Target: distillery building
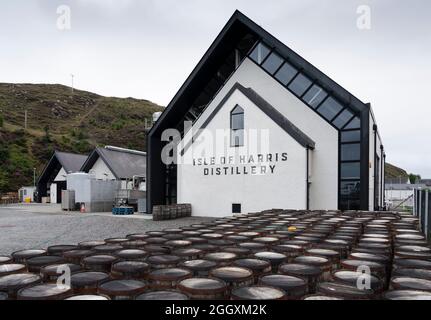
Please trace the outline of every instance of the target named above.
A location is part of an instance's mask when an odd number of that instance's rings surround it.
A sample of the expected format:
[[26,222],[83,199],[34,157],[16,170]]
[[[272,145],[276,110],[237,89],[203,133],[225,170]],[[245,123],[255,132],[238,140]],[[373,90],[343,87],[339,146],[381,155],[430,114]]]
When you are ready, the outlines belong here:
[[147,187],[147,211],[151,212],[154,205],[189,203],[195,216],[226,216],[238,213],[249,213],[273,208],[323,210],[380,210],[384,202],[384,175],[385,153],[371,105],[363,102],[241,13],[237,11],[228,22],[148,134]]

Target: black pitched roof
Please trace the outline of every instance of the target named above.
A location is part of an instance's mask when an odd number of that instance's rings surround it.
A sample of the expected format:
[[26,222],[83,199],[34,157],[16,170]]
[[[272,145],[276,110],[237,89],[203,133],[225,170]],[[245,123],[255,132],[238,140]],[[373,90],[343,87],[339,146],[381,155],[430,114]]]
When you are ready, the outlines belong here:
[[305,74],[311,79],[315,79],[333,96],[346,106],[358,113],[370,110],[370,105],[364,103],[295,52],[239,11],[237,10],[225,26],[211,46],[208,50],[164,111],[150,131],[149,136],[156,134],[159,135],[164,129],[175,127],[178,121],[191,107],[191,97],[196,89],[202,81],[203,74],[207,73],[210,67],[219,59],[224,46],[232,42],[232,34],[239,33],[249,32],[253,34],[268,45],[275,49],[291,63]]
[[[235,83],[232,88],[207,118],[199,129],[205,129],[214,117],[220,110],[235,91],[239,91],[243,94],[285,131],[301,145],[306,148],[315,149],[315,142],[304,133],[264,99],[256,92],[250,88],[246,88],[239,83]],[[191,146],[192,142],[196,140],[201,131],[199,131],[193,136],[192,141],[188,142],[182,151],[182,155]]]
[[117,179],[131,179],[135,176],[146,176],[146,166],[147,164],[146,153],[138,151],[111,147],[107,147],[103,148],[99,147],[92,152],[85,163],[81,166],[81,171],[85,172],[89,172],[99,157],[102,159]]

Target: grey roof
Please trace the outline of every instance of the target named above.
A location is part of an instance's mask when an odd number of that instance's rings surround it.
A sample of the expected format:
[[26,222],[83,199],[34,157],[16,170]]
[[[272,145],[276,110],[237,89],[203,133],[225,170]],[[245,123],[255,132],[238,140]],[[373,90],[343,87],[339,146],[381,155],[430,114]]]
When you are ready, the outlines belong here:
[[419,181],[421,184],[425,184],[427,186],[431,186],[431,179],[422,179]]
[[83,155],[68,153],[56,151],[55,155],[60,163],[67,173],[71,173],[78,172],[87,159],[88,155]]
[[146,176],[146,167],[147,161],[145,153],[133,150],[123,149],[108,147],[102,148],[100,147],[95,149],[81,168],[81,171],[85,172],[89,172],[99,157],[102,159],[117,179],[131,179],[135,176]]
[[388,190],[413,190],[422,188],[426,188],[427,186],[424,184],[387,184],[386,182],[385,187],[385,189]]
[[[276,109],[260,96],[257,92],[250,88],[246,88],[237,82],[233,86],[227,94],[205,121],[200,128],[201,129],[206,128],[213,118],[220,110],[226,102],[236,90],[240,91],[243,94],[285,131],[301,145],[306,148],[315,149],[315,142],[285,117]],[[201,131],[199,131],[193,136],[192,141],[189,141],[181,153],[183,155],[199,135]]]

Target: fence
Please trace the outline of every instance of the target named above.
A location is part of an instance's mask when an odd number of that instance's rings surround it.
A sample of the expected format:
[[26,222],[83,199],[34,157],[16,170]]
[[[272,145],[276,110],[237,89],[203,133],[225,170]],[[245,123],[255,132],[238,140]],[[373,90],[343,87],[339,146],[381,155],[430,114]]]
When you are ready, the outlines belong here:
[[419,218],[421,231],[424,232],[428,240],[431,240],[431,190],[421,190],[417,189],[414,193],[414,207],[413,214]]

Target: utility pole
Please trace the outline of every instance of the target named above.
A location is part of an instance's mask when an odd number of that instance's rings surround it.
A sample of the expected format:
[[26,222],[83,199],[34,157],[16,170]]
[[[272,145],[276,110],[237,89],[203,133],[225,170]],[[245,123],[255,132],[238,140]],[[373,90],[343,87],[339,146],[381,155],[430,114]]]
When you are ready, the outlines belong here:
[[24,126],[25,130],[27,130],[28,116],[28,112],[26,108],[25,112],[25,116],[24,123],[25,121]]
[[72,94],[74,91],[74,74],[71,74],[71,80],[72,84],[71,88],[72,90]]
[[36,168],[33,168],[33,185],[35,188],[36,184]]

